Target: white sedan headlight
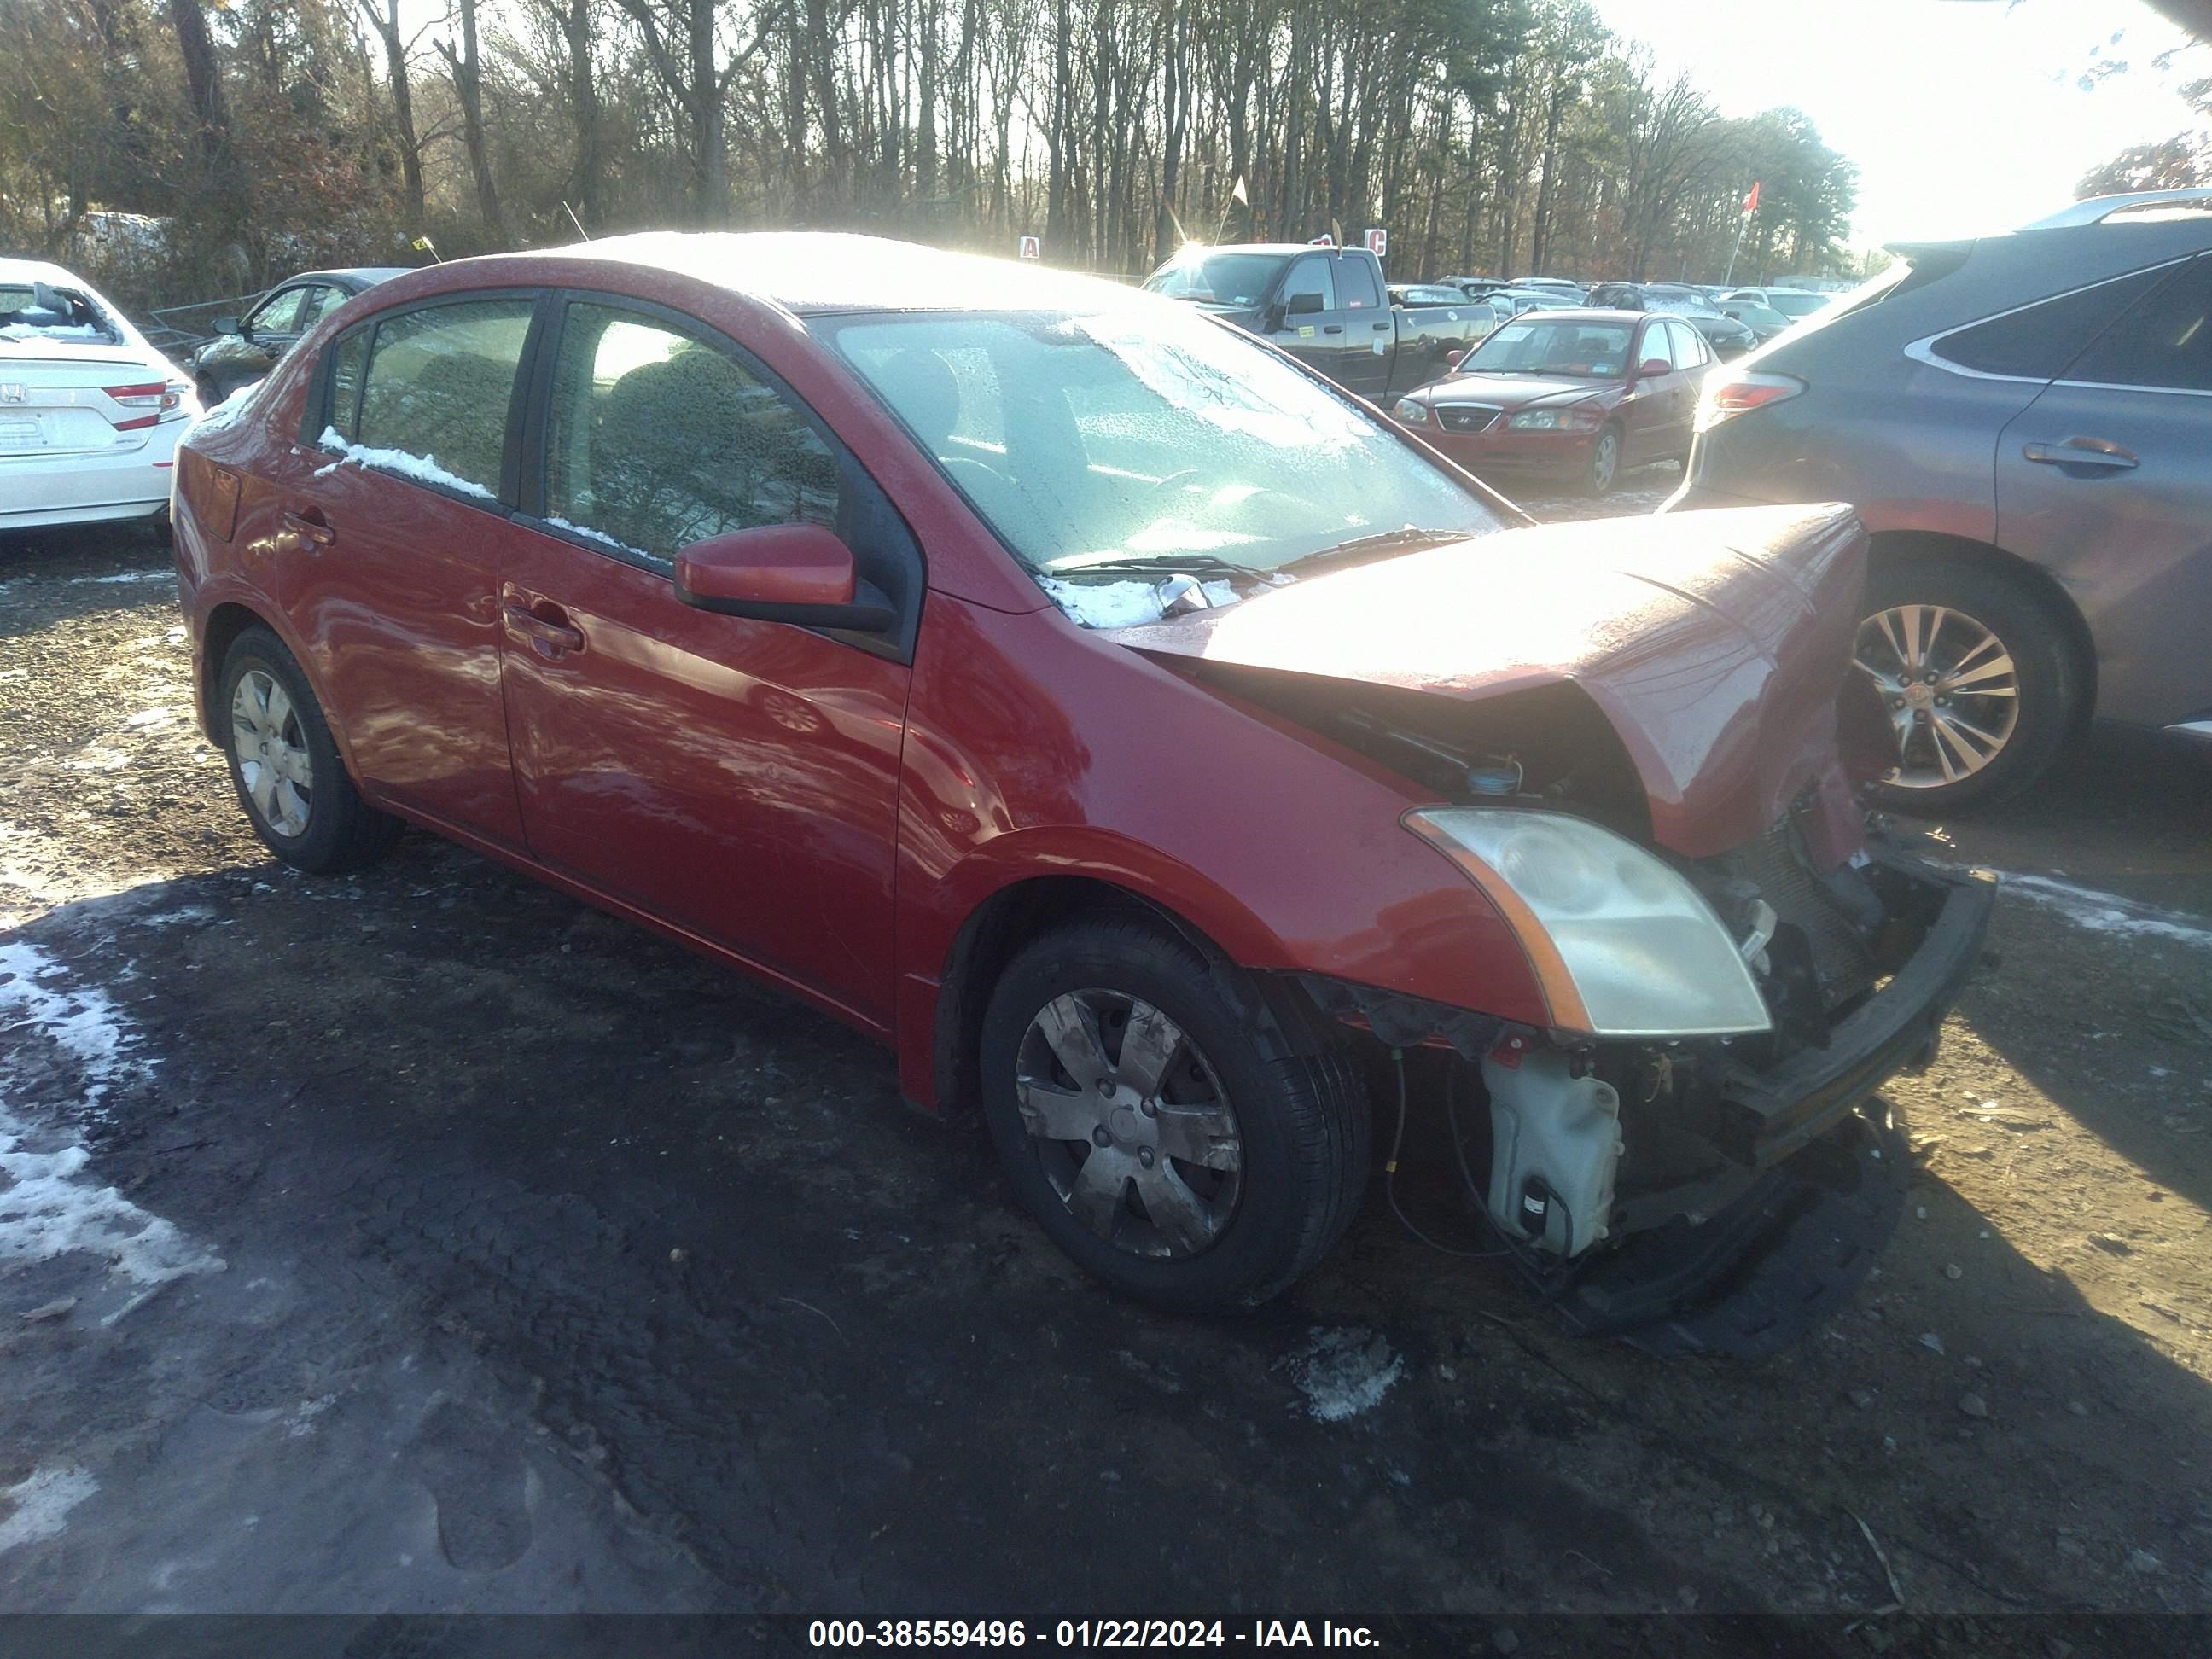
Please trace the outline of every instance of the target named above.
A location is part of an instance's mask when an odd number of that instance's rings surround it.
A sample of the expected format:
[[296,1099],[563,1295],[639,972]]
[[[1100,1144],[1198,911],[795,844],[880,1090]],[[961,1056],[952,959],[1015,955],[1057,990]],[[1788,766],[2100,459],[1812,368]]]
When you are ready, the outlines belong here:
[[1772,1022],[1743,955],[1710,904],[1677,871],[1638,844],[1585,819],[1547,811],[1473,807],[1425,809],[1407,814],[1406,825],[1449,857],[1494,901],[1522,940],[1559,1028],[1607,1037],[1678,1037],[1765,1032]]

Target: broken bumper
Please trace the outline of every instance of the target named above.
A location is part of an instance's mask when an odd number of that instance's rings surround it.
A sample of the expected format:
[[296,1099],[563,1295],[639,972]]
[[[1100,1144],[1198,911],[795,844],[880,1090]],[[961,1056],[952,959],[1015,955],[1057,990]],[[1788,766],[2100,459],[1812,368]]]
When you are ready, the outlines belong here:
[[1994,884],[1984,875],[1942,872],[1905,858],[1881,860],[1882,876],[1917,908],[1923,922],[1917,945],[1882,988],[1832,1027],[1827,1048],[1803,1050],[1763,1071],[1731,1064],[1720,1072],[1717,1091],[1735,1127],[1735,1173],[1695,1194],[1658,1194],[1625,1207],[1645,1210],[1646,1231],[1631,1231],[1620,1247],[1588,1261],[1558,1298],[1558,1310],[1572,1329],[1622,1336],[1656,1352],[1723,1352],[1751,1358],[1784,1347],[1848,1300],[1885,1248],[1902,1211],[1909,1152],[1888,1111],[1870,1099],[1890,1076],[1933,1056],[1942,1020],[1978,963],[1994,902]]

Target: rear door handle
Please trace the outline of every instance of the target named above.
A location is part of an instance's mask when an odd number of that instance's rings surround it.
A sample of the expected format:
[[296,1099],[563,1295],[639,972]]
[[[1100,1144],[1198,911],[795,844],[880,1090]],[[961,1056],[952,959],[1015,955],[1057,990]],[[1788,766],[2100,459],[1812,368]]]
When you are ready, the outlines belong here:
[[1371,324],[1372,330],[1378,332],[1388,331],[1391,325],[1388,321],[1376,321]]
[[550,658],[583,651],[586,642],[584,633],[566,620],[566,613],[549,602],[541,601],[536,610],[510,600],[502,608],[509,632],[529,644],[542,655]]
[[301,552],[326,547],[334,543],[336,533],[321,514],[319,509],[311,507],[300,511],[288,511],[283,515],[286,532]]
[[2081,436],[2067,437],[2058,444],[2027,443],[2022,449],[2023,459],[2033,463],[2063,465],[2081,465],[2119,470],[2133,469],[2139,465],[2139,457],[2122,446],[2102,439]]

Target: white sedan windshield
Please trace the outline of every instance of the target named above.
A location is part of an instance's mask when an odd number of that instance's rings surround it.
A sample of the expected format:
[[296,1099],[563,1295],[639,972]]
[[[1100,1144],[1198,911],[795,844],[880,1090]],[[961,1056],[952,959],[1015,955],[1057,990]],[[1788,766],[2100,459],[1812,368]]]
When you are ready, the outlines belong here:
[[1012,550],[1036,572],[1067,574],[1090,565],[1226,566],[1261,573],[1374,536],[1409,530],[1468,536],[1502,527],[1490,504],[1359,407],[1282,359],[1206,318],[1156,304],[1097,314],[990,313],[832,319],[817,322]]

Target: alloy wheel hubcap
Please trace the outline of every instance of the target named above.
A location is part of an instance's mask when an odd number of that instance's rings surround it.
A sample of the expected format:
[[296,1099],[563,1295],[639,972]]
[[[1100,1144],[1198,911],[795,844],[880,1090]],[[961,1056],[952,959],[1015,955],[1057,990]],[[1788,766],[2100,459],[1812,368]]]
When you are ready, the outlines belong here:
[[279,835],[295,838],[306,831],[312,810],[313,765],[298,714],[283,687],[264,671],[256,669],[242,676],[234,691],[230,714],[232,749],[244,788],[261,823]]
[[1601,484],[1609,482],[1615,469],[1618,441],[1610,432],[1601,434],[1593,465],[1593,477]]
[[1153,1005],[1126,994],[1093,988],[1065,993],[1038,1011],[1024,1036],[1017,1055],[1017,1102],[1033,1149],[1050,1184],[1071,1212],[1099,1238],[1134,1255],[1171,1257],[1193,1255],[1214,1243],[1233,1213],[1242,1189],[1242,1151],[1237,1117],[1211,1065],[1180,1027]]
[[1962,611],[1934,605],[1905,605],[1881,611],[1861,623],[1855,660],[1882,695],[1898,743],[1899,761],[1887,781],[1905,788],[1934,788],[1957,783],[1983,770],[2004,750],[2017,722],[2020,694],[2015,661],[1993,629]]

